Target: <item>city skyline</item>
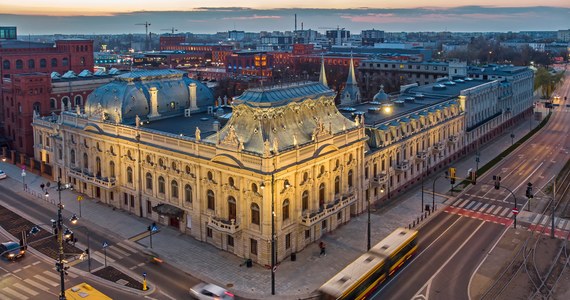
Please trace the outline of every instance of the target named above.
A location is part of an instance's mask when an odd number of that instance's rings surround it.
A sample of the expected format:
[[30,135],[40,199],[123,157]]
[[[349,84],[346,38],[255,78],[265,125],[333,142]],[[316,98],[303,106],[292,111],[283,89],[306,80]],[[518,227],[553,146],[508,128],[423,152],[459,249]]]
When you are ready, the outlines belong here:
[[[328,28],[345,28],[355,33],[365,29],[378,29],[388,31],[505,31],[552,30],[567,29],[567,17],[570,13],[570,8],[566,2],[548,0],[540,4],[546,5],[550,4],[559,6],[524,6],[528,1],[519,2],[517,6],[502,7],[494,6],[473,6],[404,8],[410,1],[402,2],[401,8],[264,8],[238,7],[192,7],[176,9],[172,4],[182,5],[182,1],[171,1],[162,9],[171,9],[166,11],[153,10],[154,6],[145,4],[143,11],[138,4],[137,10],[111,13],[104,11],[106,1],[99,1],[100,9],[86,5],[69,7],[71,9],[82,7],[87,15],[56,16],[50,15],[51,9],[45,9],[42,14],[27,14],[21,10],[25,6],[16,6],[0,5],[2,26],[17,26],[19,34],[96,34],[145,33],[144,27],[134,25],[139,23],[150,22],[149,31],[158,34],[165,33],[167,28],[177,28],[178,32],[209,33],[232,30],[258,31],[285,31],[294,29],[294,15],[297,14],[297,28],[311,29],[323,32]],[[64,4],[69,1],[59,1],[53,8],[57,8],[62,13],[66,11]],[[350,4],[356,7],[371,1],[357,1]],[[123,6],[110,6],[116,11],[120,11]],[[213,1],[210,5],[220,4],[224,1]],[[471,1],[461,1],[456,4],[469,4]],[[331,6],[341,2],[332,0]],[[444,2],[435,0],[434,6]],[[255,1],[245,1],[244,5]],[[294,3],[299,1],[288,1]]]

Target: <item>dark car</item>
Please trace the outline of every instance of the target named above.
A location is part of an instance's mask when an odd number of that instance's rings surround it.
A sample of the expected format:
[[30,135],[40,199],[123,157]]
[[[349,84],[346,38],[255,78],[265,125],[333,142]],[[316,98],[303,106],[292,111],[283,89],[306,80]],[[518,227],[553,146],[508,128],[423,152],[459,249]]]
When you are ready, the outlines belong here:
[[25,252],[25,250],[21,248],[19,243],[13,242],[9,241],[11,242],[5,242],[0,244],[0,254],[5,258],[9,260],[15,260],[24,256]]

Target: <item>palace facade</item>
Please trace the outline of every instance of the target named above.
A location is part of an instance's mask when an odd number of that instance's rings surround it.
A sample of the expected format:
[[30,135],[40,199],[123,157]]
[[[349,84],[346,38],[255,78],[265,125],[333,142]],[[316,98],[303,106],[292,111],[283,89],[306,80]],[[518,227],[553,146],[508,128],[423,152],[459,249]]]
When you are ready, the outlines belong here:
[[[252,89],[234,99],[213,99],[210,89],[176,70],[161,70],[126,73],[89,94],[84,111],[64,111],[59,116],[36,117],[33,122],[36,143],[48,138],[53,146],[48,149],[35,148],[37,159],[51,153],[55,177],[74,184],[80,192],[110,205],[174,228],[201,241],[207,242],[221,249],[265,265],[271,264],[271,231],[275,230],[277,262],[285,259],[366,210],[368,201],[383,201],[416,182],[430,170],[443,167],[464,154],[473,137],[465,132],[470,125],[480,129],[474,139],[495,131],[516,115],[503,111],[496,117],[496,105],[502,98],[500,81],[460,77],[429,85],[404,87],[399,96],[389,96],[381,90],[372,101],[337,108],[334,103],[335,93],[321,81]],[[522,106],[531,107],[532,102],[525,98]]]

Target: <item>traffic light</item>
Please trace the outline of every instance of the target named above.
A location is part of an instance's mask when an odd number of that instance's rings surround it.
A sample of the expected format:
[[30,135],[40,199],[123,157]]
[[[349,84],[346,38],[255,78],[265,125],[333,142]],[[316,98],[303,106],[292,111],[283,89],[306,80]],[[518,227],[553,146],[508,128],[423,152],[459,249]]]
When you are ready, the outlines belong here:
[[452,167],[449,168],[449,173],[450,181],[452,185],[455,184],[456,174],[456,169]]
[[526,197],[530,199],[533,198],[532,183],[528,182],[530,183],[527,183],[526,196]]
[[499,176],[493,175],[494,185],[494,187],[497,191],[500,187],[500,185],[501,177]]

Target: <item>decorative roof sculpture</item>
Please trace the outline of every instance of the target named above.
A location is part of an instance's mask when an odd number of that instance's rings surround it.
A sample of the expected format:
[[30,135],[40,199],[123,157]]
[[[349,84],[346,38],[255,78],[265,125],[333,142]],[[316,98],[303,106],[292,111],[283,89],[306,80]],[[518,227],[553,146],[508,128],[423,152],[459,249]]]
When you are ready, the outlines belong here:
[[349,68],[349,71],[346,85],[342,92],[340,97],[341,105],[351,105],[355,104],[360,103],[361,99],[360,91],[356,80],[352,55],[351,56]]

